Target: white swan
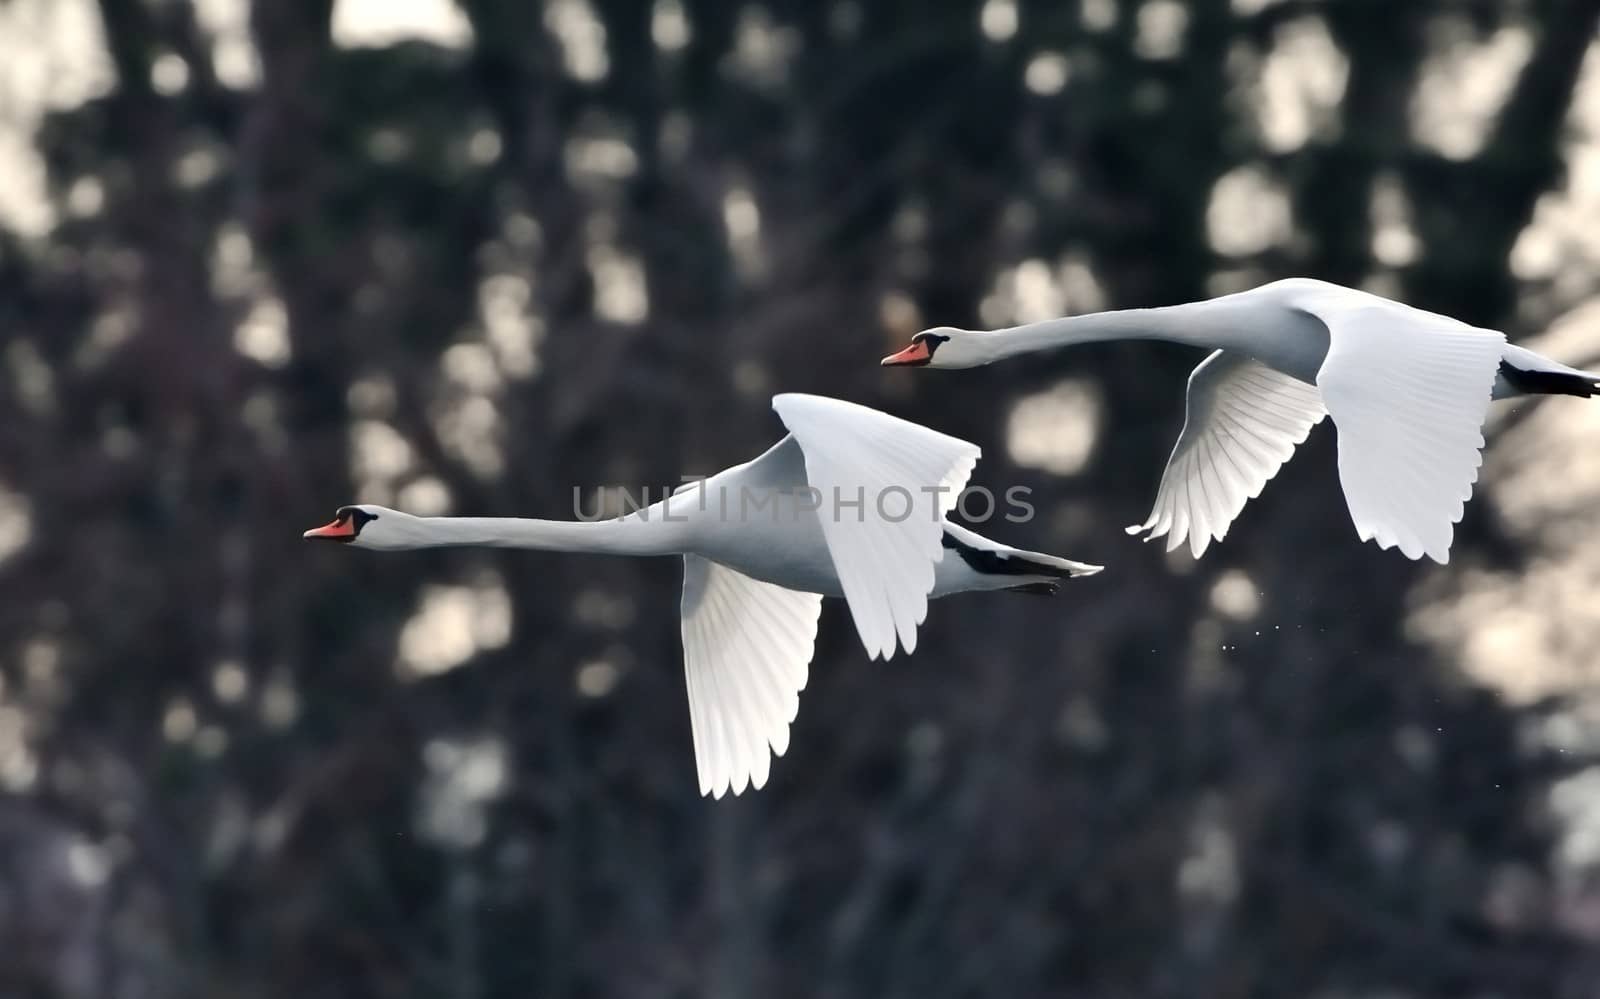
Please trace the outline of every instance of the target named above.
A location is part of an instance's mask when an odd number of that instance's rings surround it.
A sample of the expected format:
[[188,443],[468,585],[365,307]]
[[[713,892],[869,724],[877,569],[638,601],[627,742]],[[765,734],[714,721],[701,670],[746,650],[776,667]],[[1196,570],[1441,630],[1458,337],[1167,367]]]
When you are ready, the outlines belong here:
[[941,327],[916,333],[910,346],[882,360],[881,364],[961,368],[983,365],[1012,355],[1076,344],[1119,339],[1159,339],[1216,349],[1193,371],[1188,384],[1186,421],[1166,467],[1150,517],[1127,532],[1169,537],[1169,552],[1188,538],[1195,558],[1223,536],[1248,499],[1256,496],[1324,415],[1331,415],[1338,432],[1338,466],[1347,504],[1359,536],[1412,558],[1447,563],[1453,533],[1478,474],[1483,424],[1490,400],[1526,394],[1566,394],[1588,397],[1600,390],[1600,375],[1572,368],[1507,342],[1504,335],[1360,291],[1312,279],[1287,279],[1219,298],[1169,307],[1113,311],[1056,319],[986,333]]
[[1004,546],[945,520],[980,455],[979,447],[860,405],[809,395],[783,394],[772,403],[790,433],[758,458],[679,489],[664,501],[612,520],[565,522],[512,518],[418,517],[374,505],[343,506],[332,523],[303,535],[382,551],[447,546],[487,546],[632,555],[683,555],[682,637],[693,738],[701,793],[715,796],[765,785],[771,756],[784,754],[811,658],[822,596],[844,597],[869,656],[891,658],[898,645],[911,653],[930,598],[973,589],[1053,592],[1060,579],[1099,572],[1100,567]]

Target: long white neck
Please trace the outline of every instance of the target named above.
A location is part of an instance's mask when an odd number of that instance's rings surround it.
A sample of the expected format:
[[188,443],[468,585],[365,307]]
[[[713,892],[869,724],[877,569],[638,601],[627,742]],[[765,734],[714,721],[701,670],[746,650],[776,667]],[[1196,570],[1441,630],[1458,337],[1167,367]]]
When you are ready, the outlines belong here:
[[990,362],[1020,354],[1082,344],[1125,339],[1158,339],[1198,346],[1219,346],[1218,339],[1228,335],[1217,300],[1173,306],[1110,311],[1046,320],[993,331],[982,336],[981,342]]
[[419,548],[460,546],[493,547],[626,555],[664,555],[684,552],[685,533],[681,521],[663,519],[660,506],[619,518],[593,522],[481,517],[439,517],[413,518],[406,526],[405,547]]

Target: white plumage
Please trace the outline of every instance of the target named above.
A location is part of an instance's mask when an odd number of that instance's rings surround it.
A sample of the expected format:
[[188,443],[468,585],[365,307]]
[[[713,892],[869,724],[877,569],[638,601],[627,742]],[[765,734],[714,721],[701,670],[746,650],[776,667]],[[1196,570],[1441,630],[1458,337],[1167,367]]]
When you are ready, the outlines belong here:
[[1318,390],[1250,359],[1218,350],[1200,364],[1189,378],[1186,420],[1162,478],[1152,513],[1145,523],[1129,527],[1127,533],[1168,538],[1167,551],[1175,550],[1188,538],[1193,556],[1200,557],[1213,540],[1221,541],[1248,500],[1256,497],[1326,413]]
[[1444,564],[1481,464],[1482,427],[1490,400],[1526,394],[1593,395],[1600,391],[1600,378],[1507,343],[1504,335],[1361,291],[1310,279],[1288,279],[1220,298],[1160,308],[1122,310],[1049,320],[987,333],[939,327],[916,334],[910,347],[883,360],[883,364],[962,368],[1060,346],[1116,339],[1161,339],[1214,349],[1189,378],[1186,421],[1162,478],[1150,517],[1127,530],[1149,540],[1166,535],[1170,551],[1187,539],[1196,558],[1223,537],[1248,500],[1256,496],[1325,414],[1331,416],[1338,438],[1340,480],[1358,536],[1416,559],[1426,556]]
[[790,434],[759,457],[683,489],[647,508],[607,522],[563,522],[510,518],[421,518],[373,505],[342,508],[334,523],[305,534],[378,550],[474,545],[629,555],[682,555],[684,564],[681,622],[689,710],[700,790],[716,797],[765,785],[773,756],[785,753],[812,655],[822,596],[844,597],[868,656],[888,659],[900,647],[911,653],[930,598],[971,590],[1053,587],[1061,578],[1098,572],[1099,567],[1003,546],[943,520],[981,453],[974,445],[865,407],[819,396],[786,394],[772,400]]

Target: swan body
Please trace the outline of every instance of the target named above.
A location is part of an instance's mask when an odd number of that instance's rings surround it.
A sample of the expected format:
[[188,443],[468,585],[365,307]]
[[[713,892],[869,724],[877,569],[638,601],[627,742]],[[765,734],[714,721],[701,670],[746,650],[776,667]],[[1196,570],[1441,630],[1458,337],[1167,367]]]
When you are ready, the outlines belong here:
[[761,456],[681,488],[658,503],[611,520],[566,522],[514,518],[418,517],[375,505],[343,506],[333,523],[304,535],[387,551],[447,546],[486,546],[625,555],[684,557],[682,632],[691,719],[701,793],[715,796],[765,785],[772,756],[784,753],[812,654],[822,596],[845,598],[868,656],[889,659],[899,647],[911,653],[930,598],[979,589],[1053,592],[1061,579],[1100,571],[1100,567],[1003,546],[945,519],[981,454],[976,446],[862,406],[815,396],[786,393],[772,402],[790,433]]
[[962,368],[983,365],[1015,355],[1076,344],[1122,339],[1159,339],[1212,349],[1189,378],[1186,421],[1164,473],[1150,517],[1127,530],[1148,540],[1166,535],[1170,551],[1188,540],[1195,558],[1222,538],[1249,498],[1255,498],[1316,424],[1329,415],[1337,428],[1340,481],[1358,536],[1411,558],[1448,563],[1450,543],[1481,466],[1482,427],[1490,400],[1537,394],[1567,394],[1588,397],[1600,392],[1600,374],[1575,369],[1506,342],[1505,335],[1352,288],[1296,277],[1213,299],[1167,307],[1111,311],[1056,319],[987,332],[938,327],[918,333],[907,348],[881,362],[886,365]]

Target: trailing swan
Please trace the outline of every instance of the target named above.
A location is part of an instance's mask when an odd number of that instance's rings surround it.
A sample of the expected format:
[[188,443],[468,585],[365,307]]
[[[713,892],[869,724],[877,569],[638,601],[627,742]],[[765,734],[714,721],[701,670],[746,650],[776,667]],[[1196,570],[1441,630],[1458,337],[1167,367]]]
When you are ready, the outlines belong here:
[[1600,388],[1600,374],[1581,371],[1506,342],[1505,335],[1357,290],[1311,279],[1287,279],[1223,297],[1168,307],[1112,311],[1055,319],[987,332],[940,327],[917,333],[908,347],[882,360],[883,366],[974,367],[1023,353],[1116,339],[1158,339],[1214,349],[1189,377],[1186,420],[1164,472],[1150,517],[1127,530],[1148,540],[1165,535],[1171,551],[1188,539],[1195,558],[1222,538],[1249,498],[1255,498],[1324,415],[1331,415],[1338,432],[1338,468],[1348,507],[1360,539],[1446,564],[1453,535],[1481,466],[1482,428],[1490,400],[1537,393],[1592,397]]

